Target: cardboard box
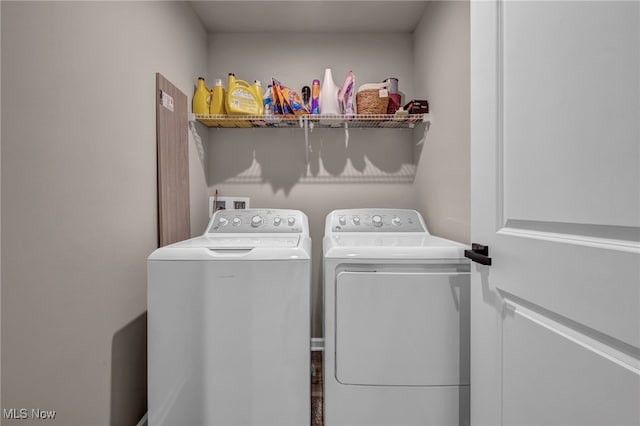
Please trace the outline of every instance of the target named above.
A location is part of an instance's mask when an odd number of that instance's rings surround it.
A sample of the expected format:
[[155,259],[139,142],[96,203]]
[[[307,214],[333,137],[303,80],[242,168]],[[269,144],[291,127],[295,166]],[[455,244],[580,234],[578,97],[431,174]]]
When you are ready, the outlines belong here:
[[429,111],[428,100],[411,100],[402,108],[410,114],[419,114],[428,113]]

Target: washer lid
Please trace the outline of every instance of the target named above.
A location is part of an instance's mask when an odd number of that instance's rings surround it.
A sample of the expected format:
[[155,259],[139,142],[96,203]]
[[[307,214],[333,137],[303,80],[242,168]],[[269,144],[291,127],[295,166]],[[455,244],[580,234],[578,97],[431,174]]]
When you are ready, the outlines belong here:
[[310,259],[311,243],[310,238],[299,235],[285,235],[281,234],[257,235],[220,234],[215,236],[204,236],[195,238],[159,248],[150,255],[148,260],[306,260]]

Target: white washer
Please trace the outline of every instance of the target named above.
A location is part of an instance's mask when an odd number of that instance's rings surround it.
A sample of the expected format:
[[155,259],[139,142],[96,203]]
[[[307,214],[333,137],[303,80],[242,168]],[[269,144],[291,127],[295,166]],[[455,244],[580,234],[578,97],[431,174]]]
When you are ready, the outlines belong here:
[[335,210],[327,216],[323,243],[325,352],[324,357],[324,418],[326,426],[347,425],[439,425],[464,425],[469,423],[469,262],[464,256],[465,245],[430,235],[420,214],[413,210],[383,209]]
[[148,260],[148,403],[150,425],[192,426],[213,425],[308,425],[310,421],[310,312],[311,243],[307,216],[296,210],[251,209],[247,210],[220,210],[214,214],[203,236],[160,248],[151,254]]

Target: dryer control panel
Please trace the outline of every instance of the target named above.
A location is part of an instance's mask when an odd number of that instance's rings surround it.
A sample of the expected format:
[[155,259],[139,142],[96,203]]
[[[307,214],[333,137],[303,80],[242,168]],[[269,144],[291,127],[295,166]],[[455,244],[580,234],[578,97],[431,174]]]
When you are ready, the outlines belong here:
[[233,233],[308,233],[306,216],[301,212],[297,210],[269,209],[248,209],[244,210],[219,210],[215,212],[211,219],[206,234]]
[[331,232],[427,232],[426,227],[420,214],[416,210],[398,209],[347,209],[343,210],[335,210],[329,216],[328,224]]

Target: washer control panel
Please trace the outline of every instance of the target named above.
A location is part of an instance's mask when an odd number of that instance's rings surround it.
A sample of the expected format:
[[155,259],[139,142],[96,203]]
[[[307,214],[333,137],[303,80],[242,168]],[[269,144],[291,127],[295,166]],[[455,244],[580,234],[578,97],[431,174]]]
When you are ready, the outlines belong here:
[[230,233],[304,233],[305,219],[303,212],[295,210],[263,209],[247,209],[245,210],[220,210],[215,212],[211,219],[208,227],[207,234]]
[[395,209],[347,209],[345,210],[337,210],[331,213],[329,217],[329,224],[331,232],[426,232],[426,227],[419,213],[415,210]]

